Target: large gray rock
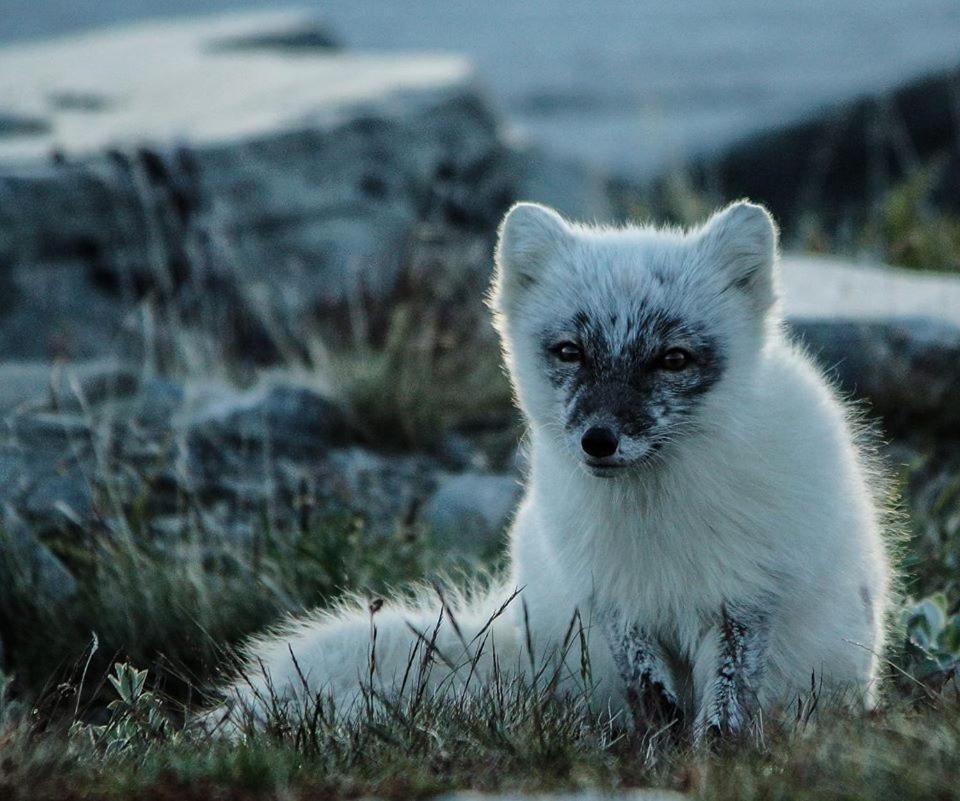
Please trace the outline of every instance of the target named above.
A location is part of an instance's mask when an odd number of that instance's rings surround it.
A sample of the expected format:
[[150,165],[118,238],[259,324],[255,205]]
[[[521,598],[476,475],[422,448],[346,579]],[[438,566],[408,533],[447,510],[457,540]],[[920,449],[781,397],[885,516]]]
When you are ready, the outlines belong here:
[[265,454],[277,458],[319,455],[333,447],[346,445],[357,440],[359,435],[352,428],[340,408],[321,394],[308,388],[289,385],[278,385],[248,392],[227,394],[192,416],[187,425],[192,448],[220,451],[232,446],[256,447]]
[[[34,534],[29,527],[7,504],[2,511],[2,525],[0,529],[0,581],[8,587],[15,587],[18,594],[31,594],[35,602],[57,604],[65,602],[74,596],[78,588],[77,581],[60,560]],[[3,663],[0,650],[0,669]]]
[[475,85],[469,65],[455,56],[335,54],[324,48],[265,46],[265,42],[316,40],[316,30],[300,16],[274,14],[147,24],[0,50],[0,75],[18,75],[16,82],[0,81],[0,108],[45,123],[0,143],[0,348],[23,357],[95,355],[119,346],[134,349],[143,336],[165,336],[143,328],[163,322],[164,314],[144,319],[134,311],[142,300],[177,309],[179,324],[217,325],[237,358],[264,361],[277,359],[272,335],[298,342],[312,322],[344,319],[349,303],[387,304],[400,289],[416,242],[435,231],[482,239],[487,255],[460,268],[488,272],[492,233],[502,212],[514,199],[545,199],[578,216],[605,217],[609,213],[602,181],[588,169],[508,144],[495,112]]
[[93,488],[94,470],[100,457],[94,442],[94,430],[82,416],[42,412],[34,414],[21,414],[8,419],[5,432],[0,439],[0,503],[6,503],[19,515],[42,530],[57,529],[94,518],[95,504]]
[[319,501],[331,508],[341,508],[364,520],[370,532],[375,536],[388,536],[419,521],[419,511],[434,488],[439,470],[435,460],[421,455],[386,455],[355,447],[331,452],[329,460],[315,477],[315,485]]
[[243,393],[223,392],[177,422],[183,432],[182,481],[189,492],[209,502],[225,500],[238,509],[255,510],[269,506],[289,510],[306,495],[314,508],[363,518],[374,535],[391,534],[402,520],[410,521],[433,487],[434,477],[439,469],[434,459],[417,455],[382,454],[359,447],[360,436],[334,403],[311,387],[284,385]]
[[795,320],[790,325],[797,338],[850,396],[867,400],[873,410],[883,418],[888,433],[904,435],[924,433],[960,438],[960,328],[943,322],[921,318],[909,318],[898,320]]
[[202,393],[166,379],[151,379],[131,398],[106,400],[76,415],[48,407],[11,413],[0,436],[0,499],[32,533],[84,539],[126,530],[128,514],[166,542],[173,532],[193,526],[219,539],[249,542],[254,528],[268,524],[282,531],[300,523],[304,503],[317,515],[342,515],[363,520],[372,538],[391,535],[400,527],[415,525],[447,461],[427,455],[378,453],[359,446],[360,437],[337,406],[314,388],[286,383],[243,392],[222,387]]
[[862,220],[895,182],[904,178],[920,164],[932,164],[952,158],[953,172],[945,172],[938,194],[946,206],[960,210],[956,187],[948,182],[956,175],[960,121],[954,111],[959,69],[955,67],[890,90],[867,94],[854,102],[847,101],[829,107],[798,122],[747,138],[718,153],[704,157],[694,169],[696,183],[724,197],[749,197],[770,207],[784,224],[792,226],[811,213],[832,229],[843,223]]

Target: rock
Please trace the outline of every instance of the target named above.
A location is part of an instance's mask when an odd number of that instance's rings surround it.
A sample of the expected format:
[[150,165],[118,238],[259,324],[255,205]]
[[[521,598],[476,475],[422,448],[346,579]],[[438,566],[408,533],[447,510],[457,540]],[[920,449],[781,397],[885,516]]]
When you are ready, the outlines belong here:
[[883,418],[887,432],[896,435],[915,435],[919,432],[950,437],[960,436],[960,337],[960,328],[946,323],[920,318],[897,320],[869,321],[823,320],[794,320],[789,327],[826,371],[836,379],[840,388],[853,397],[867,399],[873,410]]
[[77,416],[39,413],[15,416],[8,421],[8,430],[0,445],[0,502],[7,503],[40,531],[55,530],[91,518],[95,509],[92,487],[96,457],[93,447],[93,432],[88,422]]
[[960,414],[955,399],[960,381],[960,277],[949,274],[926,273],[834,258],[787,254],[782,258],[781,281],[783,308],[792,329],[849,396],[868,400],[874,411],[882,417],[888,433],[902,436],[923,432],[953,437],[960,429]]
[[48,122],[42,118],[12,114],[4,111],[0,113],[0,137],[20,135],[35,135],[48,132],[49,128]]
[[[123,348],[136,358],[159,343],[176,350],[179,331],[163,330],[166,318],[207,331],[235,360],[263,363],[280,359],[280,345],[298,347],[305,333],[322,323],[327,336],[340,336],[358,298],[373,309],[389,307],[402,287],[408,259],[426,230],[481,241],[485,256],[461,266],[488,276],[495,224],[514,199],[546,200],[577,216],[604,217],[608,212],[602,178],[582,166],[515,145],[504,136],[498,116],[474,82],[469,64],[456,57],[335,53],[320,47],[316,26],[298,14],[259,15],[144,24],[0,51],[0,74],[27,76],[11,84],[0,81],[0,106],[44,120],[34,133],[0,140],[0,349],[21,358],[88,357]],[[143,305],[177,312],[143,314]]]
[[960,326],[960,275],[901,269],[879,264],[832,257],[785,254],[782,259],[780,280],[784,311],[790,318],[881,320],[888,318],[923,317],[944,321]]
[[[6,230],[0,241],[0,351],[8,357],[23,360],[48,360],[52,358],[84,359],[113,355],[122,343],[128,308],[90,282],[90,262],[80,258],[70,257],[55,261],[37,260],[22,252],[6,251],[4,246],[9,228],[5,219],[4,172],[0,166],[0,230]],[[53,223],[48,221],[37,225],[36,236],[43,238]],[[50,220],[61,219],[56,205],[49,210]]]
[[[960,122],[954,112],[956,87],[960,72],[954,68],[890,90],[832,107],[801,122],[746,139],[715,156],[701,160],[694,169],[695,183],[724,197],[747,197],[767,205],[784,225],[793,226],[806,214],[815,214],[832,230],[842,223],[862,219],[865,210],[873,208],[888,189],[918,165],[957,155],[960,138]],[[960,210],[960,200],[953,190],[950,206]]]
[[132,419],[139,425],[153,431],[163,432],[171,428],[174,416],[184,407],[186,394],[181,384],[169,378],[155,377],[144,382],[130,410]]
[[392,535],[400,527],[413,525],[449,459],[423,455],[381,454],[358,447],[358,435],[335,404],[311,387],[285,384],[244,391],[221,388],[208,392],[188,391],[168,378],[146,381],[133,399],[103,401],[81,414],[24,410],[12,414],[0,439],[0,499],[34,532],[90,537],[129,525],[123,517],[132,514],[159,542],[170,542],[179,530],[200,530],[207,538],[243,544],[252,541],[253,528],[267,520],[280,532],[302,523],[302,507],[318,515],[345,515],[365,520],[370,538]]
[[521,497],[522,489],[515,476],[474,473],[449,474],[440,479],[436,490],[424,508],[423,518],[441,547],[475,553],[489,552],[501,539]]
[[310,22],[305,20],[286,30],[281,29],[262,34],[250,34],[215,40],[209,45],[210,49],[237,50],[272,50],[287,53],[295,53],[336,50],[342,47],[340,40],[327,26],[318,21]]
[[436,454],[445,468],[455,471],[462,471],[472,469],[482,470],[488,467],[486,455],[477,449],[474,443],[460,433],[453,431],[445,434],[440,440],[435,449]]
[[[394,288],[406,240],[417,222],[432,214],[448,214],[460,225],[476,225],[476,214],[493,215],[483,204],[508,202],[496,119],[473,87],[469,65],[455,57],[334,55],[303,52],[295,59],[272,47],[254,49],[221,46],[240,39],[294,41],[301,16],[272,15],[145,25],[0,51],[0,74],[50,75],[49,83],[0,86],[0,105],[43,113],[49,130],[0,141],[0,278],[12,286],[5,314],[0,315],[0,341],[6,352],[37,357],[65,351],[75,356],[100,352],[121,334],[132,305],[150,292],[170,302],[190,288],[212,283],[267,284],[283,321],[294,325],[358,293],[381,299]],[[66,92],[98,93],[105,101],[80,119],[48,99]],[[468,205],[434,195],[433,182],[446,169],[450,185],[469,181]],[[217,292],[207,291],[206,303],[215,305]],[[179,75],[171,98],[171,74]]]
[[608,221],[613,214],[605,173],[582,162],[556,156],[540,148],[527,147],[516,152],[515,157],[520,176],[517,200],[529,200],[549,205],[571,220],[586,221]]
[[[0,82],[0,94],[5,113],[43,119],[49,131],[15,141],[8,136],[0,146],[0,160],[46,159],[55,148],[67,159],[105,151],[121,141],[148,143],[187,141],[205,145],[240,141],[268,143],[278,131],[295,131],[298,125],[320,123],[357,104],[397,104],[398,93],[433,93],[444,88],[462,87],[471,72],[463,59],[453,56],[331,54],[327,52],[297,54],[296,59],[271,47],[251,54],[242,47],[224,47],[224,43],[265,43],[317,39],[318,22],[302,12],[258,12],[220,16],[153,21],[89,31],[72,37],[28,43],[0,50],[1,74],[19,76],[17,80]],[[78,118],[72,103],[66,109],[57,97],[97,96],[96,108]]]
[[[174,433],[157,428],[146,432],[146,442],[169,441],[173,450],[161,456],[147,454],[141,462],[148,464],[176,463],[180,467],[160,483],[162,495],[171,499],[185,494],[198,500],[201,509],[215,514],[204,522],[205,530],[248,540],[250,515],[268,510],[281,528],[297,521],[302,504],[322,514],[344,514],[364,520],[372,538],[393,534],[398,526],[412,524],[425,499],[433,490],[440,468],[438,459],[421,455],[380,454],[358,446],[359,435],[335,404],[312,387],[283,384],[242,392],[222,388],[197,401],[193,409],[188,397],[179,411],[169,417]],[[154,532],[163,538],[177,528],[175,503],[160,503],[167,516]],[[214,511],[221,502],[231,511],[227,516]]]
[[438,470],[435,461],[423,456],[384,455],[355,447],[332,452],[328,461],[314,477],[314,485],[319,501],[331,508],[338,508],[364,520],[372,536],[380,537],[392,535],[400,528],[414,524],[425,500],[434,489]]
[[74,470],[60,472],[49,472],[38,476],[22,499],[20,509],[33,520],[48,518],[61,519],[80,528],[92,517],[94,502],[89,485],[93,478],[85,473]]
[[198,447],[218,448],[256,445],[272,457],[318,457],[333,447],[348,444],[358,438],[342,411],[329,399],[308,388],[281,385],[228,396],[197,413],[187,424],[189,440]]
[[57,604],[66,602],[76,594],[78,587],[76,580],[59,559],[41,542],[34,536],[30,529],[8,505],[3,507],[3,524],[0,528],[0,574],[4,584],[10,583],[20,588],[20,592],[29,592],[46,603]]
[[49,362],[20,362],[0,364],[0,414],[5,414],[21,407],[32,407],[41,403],[49,389],[51,368]]

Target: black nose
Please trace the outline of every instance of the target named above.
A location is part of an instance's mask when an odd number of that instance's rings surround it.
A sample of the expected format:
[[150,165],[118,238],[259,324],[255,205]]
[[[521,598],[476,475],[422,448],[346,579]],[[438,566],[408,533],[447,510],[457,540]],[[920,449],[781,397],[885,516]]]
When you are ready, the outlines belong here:
[[592,427],[583,434],[581,441],[581,447],[586,454],[595,458],[605,458],[611,456],[618,450],[618,438],[611,429],[600,427]]

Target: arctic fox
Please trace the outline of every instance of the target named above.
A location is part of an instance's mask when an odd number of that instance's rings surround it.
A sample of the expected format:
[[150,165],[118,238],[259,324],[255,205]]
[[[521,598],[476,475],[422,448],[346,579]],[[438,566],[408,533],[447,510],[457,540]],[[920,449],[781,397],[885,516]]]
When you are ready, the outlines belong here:
[[402,676],[418,643],[430,642],[443,661],[432,673],[432,687],[466,681],[449,671],[468,661],[473,682],[482,681],[496,650],[499,666],[557,659],[574,618],[585,626],[593,698],[601,708],[659,710],[692,721],[695,735],[739,732],[755,713],[794,703],[812,680],[868,707],[874,702],[891,580],[869,460],[858,445],[842,403],[807,357],[784,338],[777,300],[777,229],[763,207],[737,201],[692,231],[646,227],[604,228],[570,224],[549,208],[525,202],[512,207],[500,227],[491,302],[516,397],[529,428],[530,462],[525,494],[510,531],[511,568],[506,580],[479,597],[442,602],[426,592],[418,603],[387,603],[373,613],[360,602],[297,619],[248,645],[246,675],[230,689],[242,708],[261,716],[270,700],[327,696],[348,710],[368,679],[399,692],[412,690]]

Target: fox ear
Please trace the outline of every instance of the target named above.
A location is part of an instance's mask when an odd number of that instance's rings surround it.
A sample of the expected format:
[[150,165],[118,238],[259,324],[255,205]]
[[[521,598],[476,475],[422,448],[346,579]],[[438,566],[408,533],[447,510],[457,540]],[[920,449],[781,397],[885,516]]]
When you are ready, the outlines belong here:
[[728,289],[745,293],[759,313],[765,313],[773,304],[777,297],[775,271],[778,242],[777,226],[768,211],[762,206],[745,201],[737,201],[712,216],[701,230],[701,245],[708,259],[725,274],[727,281],[724,291]]
[[496,269],[494,288],[495,294],[502,296],[511,296],[536,283],[550,261],[571,237],[571,229],[559,214],[548,207],[533,203],[518,203],[511,208],[505,216],[499,228],[495,257]]

